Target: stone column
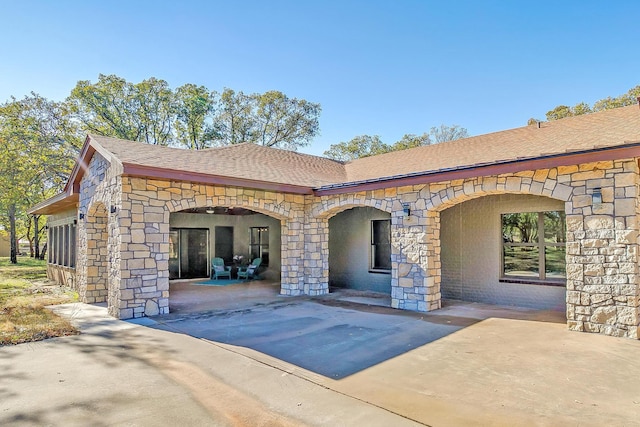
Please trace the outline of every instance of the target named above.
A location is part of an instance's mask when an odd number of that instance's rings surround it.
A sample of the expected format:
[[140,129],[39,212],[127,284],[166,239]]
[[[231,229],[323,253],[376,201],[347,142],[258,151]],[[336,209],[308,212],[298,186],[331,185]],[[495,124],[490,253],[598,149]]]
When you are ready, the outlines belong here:
[[121,318],[149,316],[168,313],[169,284],[168,269],[169,235],[169,212],[164,201],[158,200],[156,190],[149,188],[146,180],[138,178],[123,178],[122,202],[119,213],[121,238],[120,249],[120,307],[112,315]]
[[308,218],[304,225],[304,294],[314,296],[327,294],[329,292],[328,281],[328,237],[329,231],[327,218]]
[[84,236],[86,239],[86,246],[82,247],[87,251],[82,264],[80,287],[80,297],[83,302],[90,303],[107,302],[108,285],[110,258],[108,243],[109,236],[108,231],[108,225],[109,219],[104,203],[98,202],[89,209],[85,217],[84,232]]
[[416,311],[428,311],[437,309],[441,307],[440,284],[440,251],[439,228],[439,216],[437,212],[427,214],[425,209],[416,209],[416,204],[410,204],[411,214],[405,217],[401,205],[392,214],[392,282],[392,308]]
[[[638,284],[638,167],[635,161],[616,161],[610,169],[593,171],[593,176],[579,172],[572,175],[572,180],[585,179],[585,191],[577,193],[567,205],[567,316],[568,326],[571,330],[602,333],[608,335],[638,338],[640,296]],[[602,203],[593,204],[593,193],[599,191],[602,195]]]
[[118,317],[120,312],[121,304],[121,246],[121,228],[120,224],[121,202],[121,179],[118,177],[118,184],[113,192],[108,225],[108,247],[109,261],[108,284],[107,302],[108,312],[111,316]]
[[303,261],[304,253],[304,247],[303,224],[301,220],[297,219],[282,220],[281,225],[281,295],[295,296],[304,294],[304,265]]

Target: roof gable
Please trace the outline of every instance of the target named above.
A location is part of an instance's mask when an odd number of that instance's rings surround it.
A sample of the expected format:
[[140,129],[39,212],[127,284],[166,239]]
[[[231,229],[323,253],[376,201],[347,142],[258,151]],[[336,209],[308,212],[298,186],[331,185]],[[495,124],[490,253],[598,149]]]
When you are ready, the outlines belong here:
[[201,178],[206,176],[230,178],[245,181],[268,183],[275,185],[292,185],[311,188],[342,181],[346,176],[343,163],[330,159],[247,143],[203,150],[190,150],[158,146],[112,138],[92,135],[90,138],[93,145],[101,146],[112,154],[123,166],[124,174],[132,174],[132,171],[145,171],[150,175],[162,171],[178,174],[191,174]]

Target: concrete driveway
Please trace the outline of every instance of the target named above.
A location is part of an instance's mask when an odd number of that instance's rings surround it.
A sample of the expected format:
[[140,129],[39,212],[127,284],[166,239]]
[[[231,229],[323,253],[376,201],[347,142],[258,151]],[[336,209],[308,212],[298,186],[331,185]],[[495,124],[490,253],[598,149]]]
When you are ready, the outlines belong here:
[[400,312],[375,305],[375,298],[350,294],[320,298],[282,298],[264,285],[265,298],[245,304],[229,288],[217,306],[201,299],[200,312],[176,309],[176,313],[131,323],[108,318],[104,308],[79,304],[56,308],[83,325],[83,335],[0,349],[0,425],[346,425],[429,425],[440,426],[483,425],[526,426],[533,425],[640,426],[640,342],[568,331],[557,314],[460,303],[450,305],[432,315]]
[[457,302],[445,302],[445,309],[430,315],[426,314],[390,309],[390,298],[380,294],[337,289],[328,296],[312,298],[286,298],[278,295],[279,283],[250,282],[219,288],[195,285],[190,283],[174,284],[172,291],[175,296],[171,307],[172,315],[155,317],[154,328],[182,333],[216,342],[252,349],[329,378],[340,379],[366,369],[442,338],[489,317],[515,317],[565,323],[564,313],[527,310],[505,309],[495,306]]

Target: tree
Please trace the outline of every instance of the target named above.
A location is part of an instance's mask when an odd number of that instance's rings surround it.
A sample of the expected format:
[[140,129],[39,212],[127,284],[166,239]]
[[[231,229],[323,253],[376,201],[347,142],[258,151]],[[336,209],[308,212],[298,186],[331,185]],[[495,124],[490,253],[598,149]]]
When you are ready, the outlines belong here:
[[299,100],[295,98],[290,98],[278,91],[269,91],[262,94],[254,95],[257,106],[256,117],[257,128],[255,134],[257,138],[256,142],[262,145],[271,147],[276,146],[288,149],[295,150],[299,147],[308,145],[319,132],[319,117],[321,109],[319,104],[312,103],[305,100]]
[[438,143],[451,141],[459,139],[467,138],[469,136],[466,128],[456,125],[448,126],[443,124],[438,127],[432,127],[429,133],[434,143]]
[[637,104],[640,93],[640,84],[630,90],[626,93],[617,97],[609,97],[596,101],[592,107],[588,104],[584,102],[580,102],[573,107],[569,107],[565,105],[559,105],[545,114],[548,121],[557,120],[563,118],[576,116],[625,106]]
[[9,229],[11,237],[11,262],[17,262],[17,240],[19,228],[37,233],[42,231],[30,226],[31,219],[25,213],[28,207],[54,194],[60,190],[71,168],[72,160],[76,155],[79,142],[73,126],[68,120],[61,105],[47,100],[34,93],[21,100],[12,99],[7,103],[0,105],[0,186],[3,190],[0,194],[0,209],[6,214],[0,218],[5,228]]
[[86,132],[160,145],[178,145],[193,149],[230,145],[246,142],[295,150],[300,147],[308,145],[319,132],[320,105],[301,99],[291,98],[279,91],[249,94],[226,89],[219,95],[202,86],[187,83],[172,92],[166,81],[152,77],[137,84],[131,83],[117,76],[100,74],[97,82],[79,81],[67,99],[68,110]]
[[251,96],[225,88],[221,95],[219,112],[216,116],[215,121],[221,131],[216,145],[231,145],[246,142],[253,142],[255,137],[254,134],[256,126],[253,111],[253,101]]
[[149,144],[164,145],[170,145],[173,141],[172,125],[175,119],[174,94],[166,81],[152,77],[133,86],[134,100],[134,104],[137,108],[137,121],[141,130],[141,141]]
[[591,107],[586,103],[582,102],[577,104],[572,108],[573,116],[591,113],[592,111]]
[[67,99],[69,111],[80,121],[82,127],[86,132],[95,133],[106,136],[112,136],[137,141],[141,135],[141,130],[137,123],[135,115],[135,98],[132,85],[125,80],[114,75],[107,76],[100,74],[97,83],[93,84],[89,81],[79,81]]
[[573,116],[570,106],[561,105],[556,107],[552,110],[546,113],[546,117],[549,121],[563,118]]
[[591,108],[587,103],[581,102],[572,107],[561,105],[546,113],[546,117],[548,121],[557,120],[563,118],[575,116],[585,114],[592,112]]
[[420,135],[406,134],[398,141],[391,145],[383,143],[379,136],[373,136],[363,135],[356,137],[349,141],[331,145],[329,149],[323,153],[325,157],[341,161],[348,161],[363,157],[381,154],[393,151],[397,151],[431,144],[433,142],[437,143],[464,138],[468,136],[467,130],[457,125],[448,126],[442,125],[438,127],[432,127],[430,132]]
[[389,152],[391,147],[381,141],[380,137],[378,136],[361,135],[353,138],[349,141],[331,145],[329,150],[324,152],[325,156],[335,160],[344,161],[350,161],[355,159]]
[[428,133],[423,133],[422,135],[406,134],[398,141],[391,146],[389,151],[397,151],[416,147],[420,146],[431,145],[431,139]]
[[599,111],[631,105],[638,103],[638,97],[640,97],[640,85],[639,85],[629,90],[627,93],[614,98],[608,97],[600,100],[594,103],[593,111]]
[[242,92],[236,92],[230,89],[224,89],[220,99],[220,108],[213,120],[219,132],[218,145],[230,145],[245,142],[293,150],[306,145],[319,133],[319,117],[321,110],[320,105],[309,101],[290,98],[278,91],[269,91],[262,94],[255,94],[247,95]]
[[186,84],[177,88],[175,92],[175,103],[176,115],[174,127],[176,134],[176,142],[185,147],[191,149],[202,149],[210,147],[215,139],[220,136],[213,123],[213,115],[215,111],[217,101],[215,92],[211,92],[205,87],[192,84]]
[[89,81],[79,81],[67,99],[69,110],[80,122],[84,131],[91,133],[160,145],[168,145],[173,141],[172,126],[175,115],[173,104],[173,94],[166,81],[158,79],[152,77],[137,84],[132,84],[121,78],[114,75],[104,75],[100,74],[97,83],[93,84]]

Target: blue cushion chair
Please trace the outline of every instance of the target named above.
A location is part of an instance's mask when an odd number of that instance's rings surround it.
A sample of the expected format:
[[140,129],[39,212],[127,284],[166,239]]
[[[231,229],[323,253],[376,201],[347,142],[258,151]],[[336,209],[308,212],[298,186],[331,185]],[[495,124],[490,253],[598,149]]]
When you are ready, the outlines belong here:
[[251,279],[258,278],[257,271],[261,264],[262,260],[261,258],[255,258],[248,266],[244,267],[240,267],[237,274],[239,280],[242,278],[247,280]]
[[211,274],[210,279],[217,279],[227,277],[225,278],[231,279],[231,267],[225,266],[224,261],[222,258],[217,257],[212,259],[211,264]]

